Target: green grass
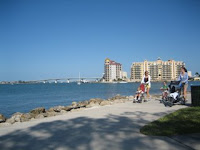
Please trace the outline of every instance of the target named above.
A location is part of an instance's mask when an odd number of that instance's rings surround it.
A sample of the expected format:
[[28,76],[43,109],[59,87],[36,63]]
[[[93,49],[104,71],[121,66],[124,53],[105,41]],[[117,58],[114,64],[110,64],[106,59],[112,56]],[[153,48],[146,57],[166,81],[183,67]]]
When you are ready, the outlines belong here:
[[146,125],[140,129],[140,131],[141,133],[146,135],[163,136],[168,136],[185,134],[196,133],[200,133],[200,107],[189,107],[187,108],[181,109],[176,111],[161,118]]

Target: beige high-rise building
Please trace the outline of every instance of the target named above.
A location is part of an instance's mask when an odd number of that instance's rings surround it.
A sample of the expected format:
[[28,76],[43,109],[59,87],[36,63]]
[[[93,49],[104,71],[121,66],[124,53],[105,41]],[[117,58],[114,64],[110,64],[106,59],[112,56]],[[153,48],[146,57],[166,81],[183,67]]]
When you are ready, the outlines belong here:
[[115,80],[122,79],[122,66],[121,64],[111,60],[108,58],[105,59],[104,70],[104,80],[107,82],[111,82]]
[[168,80],[166,81],[175,80],[179,77],[180,71],[181,66],[185,66],[185,63],[182,61],[177,61],[173,60],[163,61],[159,58],[158,57],[157,61],[149,61],[145,60],[144,62],[134,62],[131,67],[131,81],[136,82],[140,82],[144,75],[145,71],[148,71],[152,81],[163,81]]

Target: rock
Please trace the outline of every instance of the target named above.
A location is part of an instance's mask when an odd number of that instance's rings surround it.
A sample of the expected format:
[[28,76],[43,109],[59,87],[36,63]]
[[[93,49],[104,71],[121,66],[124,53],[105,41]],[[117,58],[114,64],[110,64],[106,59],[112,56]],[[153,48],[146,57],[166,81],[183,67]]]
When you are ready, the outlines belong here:
[[44,114],[48,117],[57,116],[55,115],[59,114],[53,111],[48,111]]
[[67,112],[68,111],[62,110],[59,112],[63,114]]
[[126,96],[122,96],[118,94],[110,99],[113,100],[111,101],[122,99],[127,99],[127,97]]
[[14,114],[13,114],[12,118],[13,116],[15,120],[15,122],[21,122],[21,117],[23,114],[18,112]]
[[78,106],[81,107],[85,107],[90,103],[87,101],[81,101],[83,102],[78,102]]
[[56,106],[51,108],[47,111],[52,112],[60,112],[61,110],[65,110],[65,106]]
[[37,119],[41,119],[45,117],[44,114],[39,114],[34,118]]
[[51,108],[49,108],[48,112],[55,112],[53,107]]
[[81,107],[79,103],[75,102],[71,102],[73,103],[71,105],[72,109],[77,109]]
[[78,103],[77,105],[77,102],[72,102],[71,106],[73,107],[77,107]]
[[95,99],[91,99],[89,100],[89,104],[92,103],[96,104],[100,104],[103,100],[104,99],[96,98]]
[[46,112],[42,114],[44,117],[48,117],[47,113]]
[[110,101],[106,100],[105,100],[101,102],[100,105],[101,106],[110,105],[112,103]]
[[0,114],[0,123],[2,123],[6,121],[6,117],[5,119],[4,115]]
[[73,108],[70,106],[65,106],[63,109],[63,110],[68,111],[72,110]]
[[23,114],[18,112],[14,114],[13,114],[11,118],[10,118],[5,121],[12,124],[16,122],[21,122],[21,117]]
[[96,106],[100,106],[99,103],[93,101],[89,102],[89,104],[85,107],[88,108]]
[[31,118],[35,118],[36,116],[40,114],[45,113],[45,111],[46,111],[44,107],[40,107],[36,108],[32,110],[31,110],[29,114],[31,115]]
[[38,107],[40,108],[36,108],[30,111],[30,113],[37,115],[43,113],[45,113],[45,108],[43,107]]
[[13,124],[15,123],[15,119],[14,118],[10,118],[6,120],[6,123]]
[[33,117],[28,113],[24,114],[22,114],[20,118],[20,122],[24,122],[28,121]]

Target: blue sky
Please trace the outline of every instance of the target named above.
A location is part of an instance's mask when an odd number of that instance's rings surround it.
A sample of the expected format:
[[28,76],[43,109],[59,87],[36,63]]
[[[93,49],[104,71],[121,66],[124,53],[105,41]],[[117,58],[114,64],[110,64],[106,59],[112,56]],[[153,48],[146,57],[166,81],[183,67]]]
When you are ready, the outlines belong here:
[[124,70],[130,73],[130,67],[132,62],[143,61],[144,59],[151,60],[156,60],[158,56],[165,60],[172,59],[185,61],[187,68],[193,72],[200,71],[200,1],[198,0],[103,0],[23,0],[0,0],[0,81],[7,80],[30,80],[78,76],[78,72],[81,72],[82,76],[92,77],[101,76],[103,72],[104,59],[107,57],[123,64]]

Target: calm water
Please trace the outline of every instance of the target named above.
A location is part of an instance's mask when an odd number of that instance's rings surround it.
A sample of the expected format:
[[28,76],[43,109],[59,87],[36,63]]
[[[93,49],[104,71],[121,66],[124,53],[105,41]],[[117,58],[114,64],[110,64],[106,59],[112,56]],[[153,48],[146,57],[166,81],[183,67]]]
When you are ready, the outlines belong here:
[[[28,112],[32,109],[39,107],[44,107],[48,109],[53,106],[62,105],[70,105],[72,101],[77,101],[88,100],[92,98],[101,98],[106,99],[116,95],[117,94],[124,95],[128,96],[133,94],[136,90],[139,85],[139,83],[116,84],[84,84],[78,85],[75,83],[66,84],[68,83],[60,83],[56,84],[29,84],[7,85],[0,85],[0,113],[1,113],[8,117],[16,112],[24,112],[22,113]],[[151,94],[160,93],[159,89],[162,85],[162,83],[152,83]],[[190,84],[199,84],[199,82],[190,82]]]

